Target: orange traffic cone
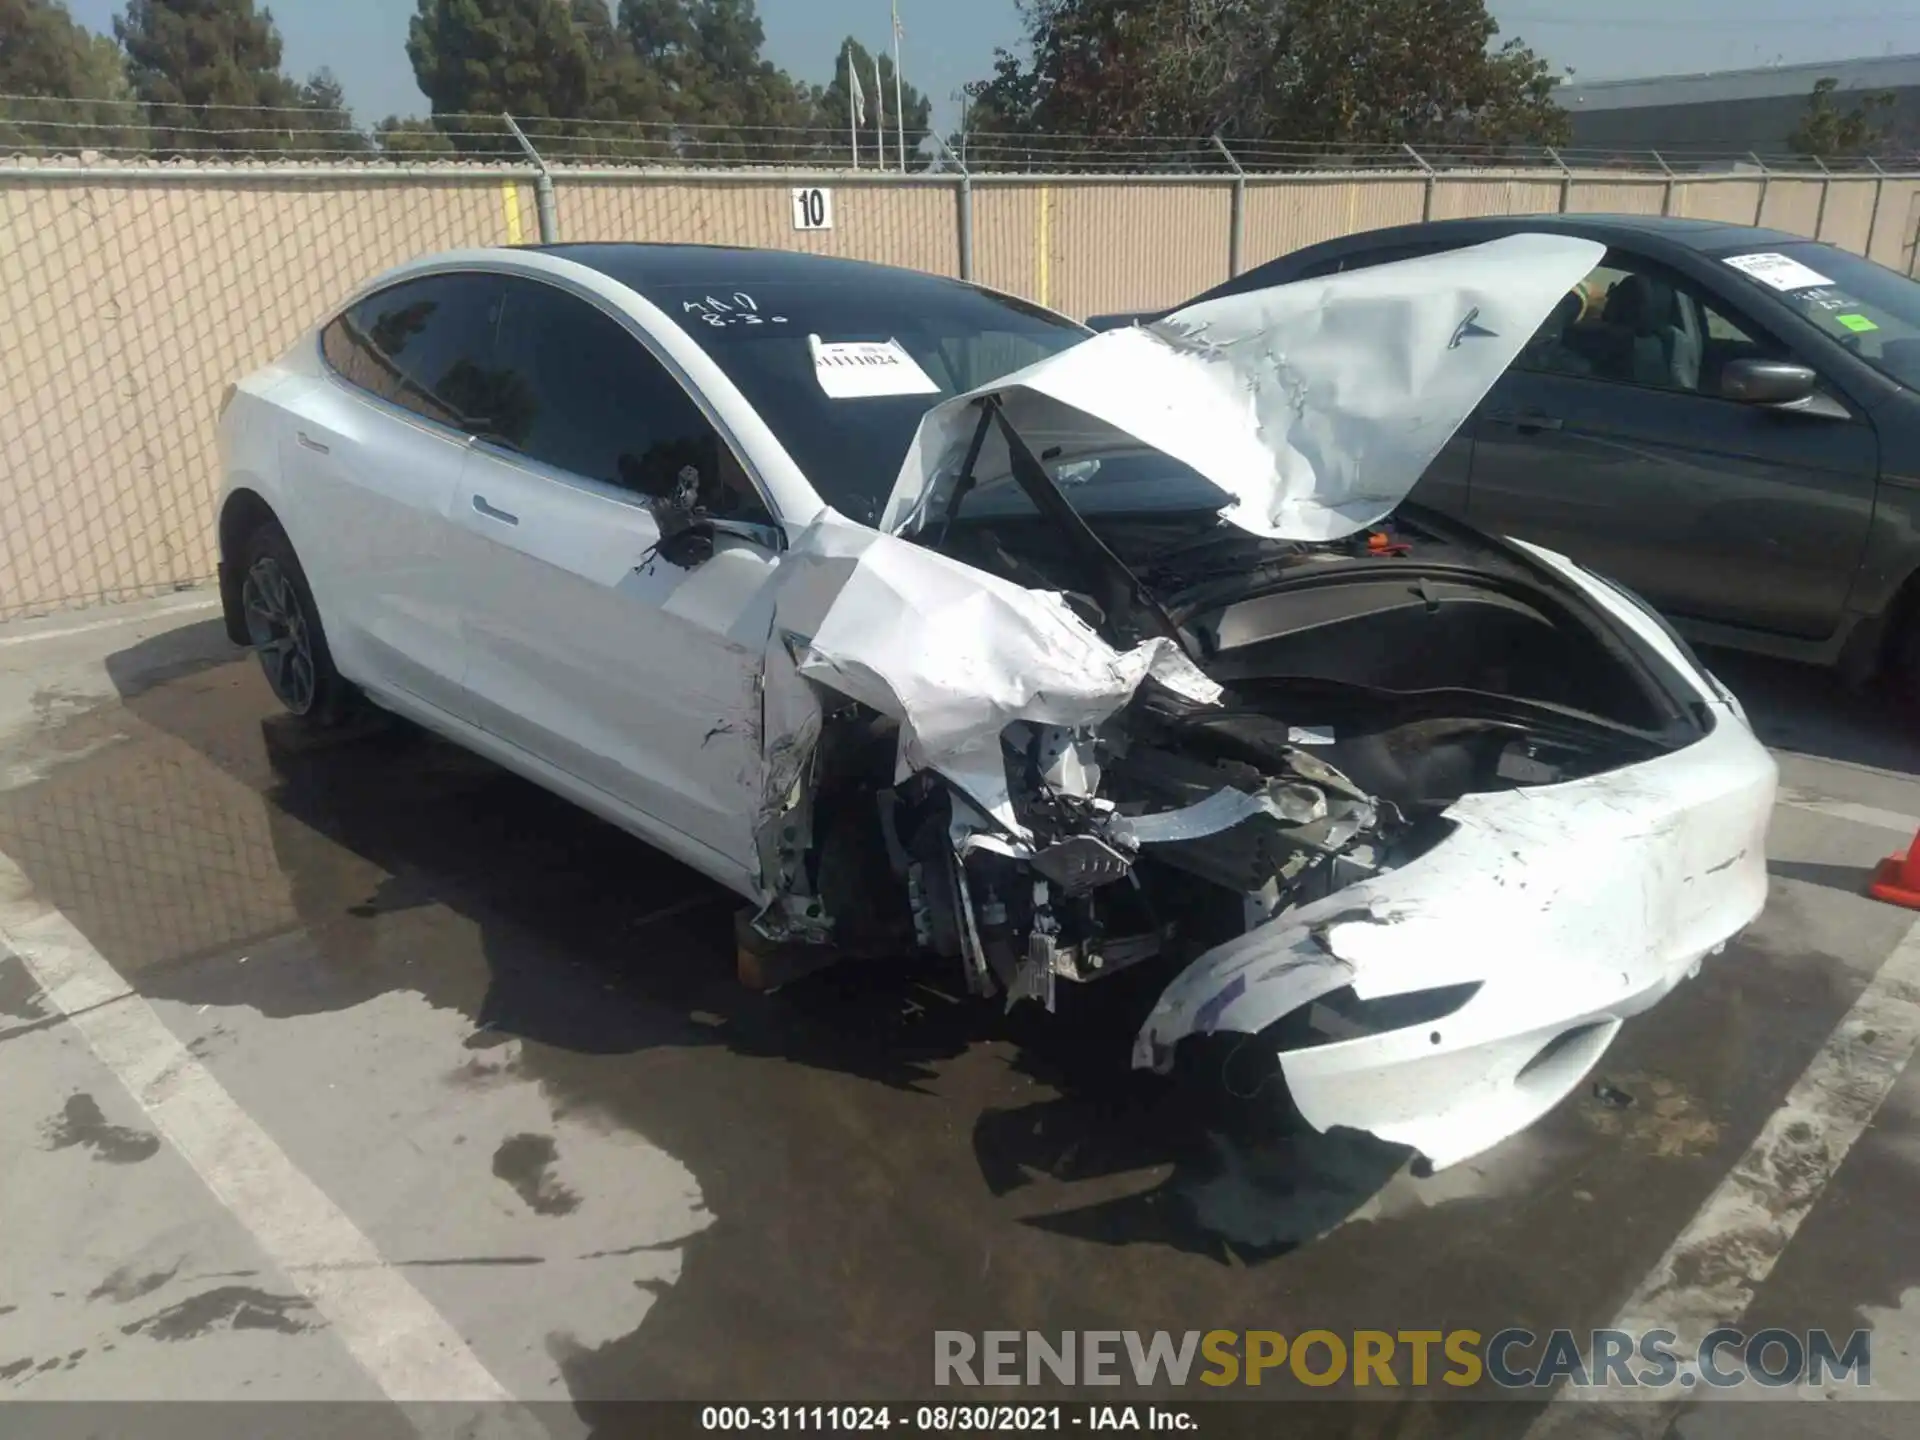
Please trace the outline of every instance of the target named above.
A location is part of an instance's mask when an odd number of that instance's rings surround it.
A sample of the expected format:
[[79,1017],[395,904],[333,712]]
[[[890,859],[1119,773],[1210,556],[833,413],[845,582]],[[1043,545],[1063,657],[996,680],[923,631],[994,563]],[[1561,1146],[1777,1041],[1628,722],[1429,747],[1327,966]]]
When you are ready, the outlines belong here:
[[1879,862],[1867,892],[1872,898],[1911,909],[1920,910],[1920,835],[1916,835],[1915,841],[1905,852],[1890,856]]

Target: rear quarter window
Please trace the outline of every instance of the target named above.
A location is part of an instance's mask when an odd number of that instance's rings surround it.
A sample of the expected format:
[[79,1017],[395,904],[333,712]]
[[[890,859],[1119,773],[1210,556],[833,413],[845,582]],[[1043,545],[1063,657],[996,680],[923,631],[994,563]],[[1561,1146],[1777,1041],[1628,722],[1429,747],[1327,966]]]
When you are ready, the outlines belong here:
[[475,403],[486,388],[480,383],[494,365],[494,343],[505,285],[498,277],[477,273],[450,273],[401,282],[358,300],[321,332],[322,354],[343,381],[436,422],[460,429],[470,429]]

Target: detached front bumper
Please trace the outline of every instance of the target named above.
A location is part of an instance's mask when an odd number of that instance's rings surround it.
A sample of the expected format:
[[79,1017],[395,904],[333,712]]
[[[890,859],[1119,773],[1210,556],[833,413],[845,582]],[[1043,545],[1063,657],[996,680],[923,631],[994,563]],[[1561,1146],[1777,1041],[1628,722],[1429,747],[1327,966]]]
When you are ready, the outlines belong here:
[[1437,1169],[1476,1155],[1541,1118],[1589,1073],[1625,1019],[1651,1006],[1761,912],[1767,893],[1765,837],[1777,781],[1775,764],[1731,705],[1715,702],[1713,731],[1692,746],[1640,765],[1565,784],[1466,797],[1446,813],[1454,832],[1417,860],[1268,923],[1198,958],[1167,989],[1136,1040],[1134,1064],[1166,1069],[1181,1038],[1220,1030],[1254,1034],[1348,986],[1361,1003],[1477,984],[1466,1003],[1420,1023],[1280,1050],[1279,1059],[1294,1105],[1316,1129],[1350,1126],[1416,1149]]

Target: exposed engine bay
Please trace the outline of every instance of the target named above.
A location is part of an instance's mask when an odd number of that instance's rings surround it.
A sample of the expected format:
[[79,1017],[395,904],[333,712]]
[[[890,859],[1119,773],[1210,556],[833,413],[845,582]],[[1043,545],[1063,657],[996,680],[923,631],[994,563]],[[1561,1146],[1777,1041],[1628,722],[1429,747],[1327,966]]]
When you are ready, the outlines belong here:
[[[897,953],[907,945],[954,962],[972,994],[1054,1007],[1059,984],[1088,984],[1151,960],[1174,966],[1278,916],[1416,859],[1448,832],[1443,813],[1464,795],[1556,784],[1646,759],[1698,739],[1702,727],[1596,613],[1585,612],[1511,548],[1409,506],[1404,517],[1337,542],[1293,543],[1219,533],[1189,556],[1159,546],[1170,521],[1102,527],[1108,555],[1156,555],[1139,584],[1221,693],[1205,701],[1151,678],[1104,724],[1076,729],[1017,720],[1000,734],[1007,793],[1001,805],[927,769],[895,779],[895,725],[853,702],[827,714],[811,780],[813,848],[790,842],[786,851],[796,897],[771,919],[779,936],[820,940],[853,953]],[[1154,626],[1069,588],[1085,578],[1047,520],[1030,516],[949,526],[940,541],[956,558],[1027,585],[1051,582],[1117,645]],[[798,930],[778,916],[807,915]]]

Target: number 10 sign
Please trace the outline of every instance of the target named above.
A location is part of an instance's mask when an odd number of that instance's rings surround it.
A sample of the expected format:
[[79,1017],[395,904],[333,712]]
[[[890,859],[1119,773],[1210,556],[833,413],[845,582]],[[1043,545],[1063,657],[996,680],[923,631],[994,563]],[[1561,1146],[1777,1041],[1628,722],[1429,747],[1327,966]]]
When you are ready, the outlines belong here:
[[791,190],[794,229],[799,231],[830,230],[834,228],[832,190],[820,187],[796,187]]

